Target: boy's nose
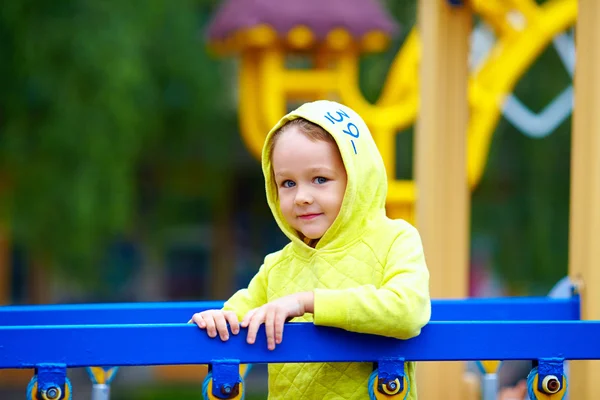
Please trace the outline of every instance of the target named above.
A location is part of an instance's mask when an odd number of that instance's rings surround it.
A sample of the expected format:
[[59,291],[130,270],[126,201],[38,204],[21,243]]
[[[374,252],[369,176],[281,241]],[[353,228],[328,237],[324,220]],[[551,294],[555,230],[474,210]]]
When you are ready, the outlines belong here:
[[313,198],[308,189],[299,187],[297,190],[296,194],[295,201],[297,205],[310,204],[312,204],[313,200]]

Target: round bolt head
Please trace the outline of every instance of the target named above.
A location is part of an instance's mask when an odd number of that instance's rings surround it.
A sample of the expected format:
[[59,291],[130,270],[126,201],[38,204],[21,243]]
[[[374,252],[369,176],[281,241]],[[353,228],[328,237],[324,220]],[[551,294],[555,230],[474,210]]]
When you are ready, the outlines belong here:
[[58,399],[59,395],[60,397],[60,392],[58,388],[54,387],[50,387],[52,388],[47,389],[46,393],[46,397],[49,399]]

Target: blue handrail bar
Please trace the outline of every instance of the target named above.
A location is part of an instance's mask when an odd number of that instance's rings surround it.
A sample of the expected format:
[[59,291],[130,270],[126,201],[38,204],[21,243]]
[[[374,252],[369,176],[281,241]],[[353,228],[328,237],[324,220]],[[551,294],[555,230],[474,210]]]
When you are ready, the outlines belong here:
[[[223,301],[202,302],[118,303],[6,306],[0,306],[0,326],[15,325],[46,325],[131,324],[175,323],[187,322],[195,312],[213,308],[222,308]],[[580,297],[575,295],[569,298],[558,299],[545,297],[519,297],[484,299],[441,299],[432,301],[432,321],[519,321],[580,320]]]
[[267,349],[264,328],[260,330],[255,344],[247,345],[244,331],[225,342],[207,337],[205,332],[190,324],[102,325],[28,326],[0,326],[0,368],[29,368],[46,363],[63,364],[67,367],[148,365],[205,364],[226,360],[234,360],[244,363],[322,362],[369,362],[398,357],[414,361],[448,361],[494,359],[499,360],[550,359],[600,359],[600,321],[521,321],[515,322],[479,321],[475,322],[432,322],[422,329],[422,333],[413,339],[403,340],[349,332],[340,329],[315,326],[309,323],[291,323],[285,325],[283,342],[273,352]]

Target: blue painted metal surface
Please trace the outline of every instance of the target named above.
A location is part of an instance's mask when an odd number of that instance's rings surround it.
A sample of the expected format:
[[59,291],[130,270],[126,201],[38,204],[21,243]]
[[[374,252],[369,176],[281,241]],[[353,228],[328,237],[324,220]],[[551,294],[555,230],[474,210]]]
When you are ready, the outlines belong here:
[[[214,301],[210,302],[187,302],[95,304],[23,306],[0,306],[0,325],[34,325],[133,324],[172,323],[187,322],[194,313],[204,310],[222,307],[223,301]],[[579,295],[564,299],[555,299],[544,297],[521,297],[489,299],[432,300],[432,321],[438,321],[505,321],[529,320],[534,321],[559,320],[580,320],[580,306]]]
[[557,378],[559,387],[557,391],[562,389],[562,379],[564,371],[564,360],[560,358],[555,359],[544,359],[540,360],[538,367],[538,373],[539,377],[538,382],[538,390],[543,393],[545,392],[543,387],[543,383],[544,379],[548,376],[552,376]]
[[209,338],[205,332],[190,324],[138,325],[46,326],[0,327],[0,368],[28,368],[44,362],[64,363],[69,367],[140,365],[205,364],[224,359],[237,360],[242,363],[323,362],[375,362],[383,358],[400,357],[413,361],[439,361],[491,359],[514,360],[548,358],[579,359],[600,359],[600,321],[556,321],[552,322],[433,322],[426,326],[418,337],[405,341],[370,335],[363,335],[333,328],[317,327],[309,323],[296,323],[286,324],[283,343],[272,352],[267,349],[264,327],[260,330],[255,345],[245,343],[245,330],[227,342]]
[[432,321],[529,321],[580,320],[580,298],[577,294],[569,298],[556,299],[547,297],[521,297],[478,299],[448,299],[432,301]]
[[67,377],[67,369],[66,365],[60,364],[41,364],[37,366],[36,371],[37,385],[35,389],[38,395],[37,397],[33,393],[27,396],[29,397],[34,397],[61,400],[70,398],[70,391],[68,390]]
[[[405,360],[402,358],[386,358],[378,361],[377,370],[378,368],[378,383],[379,381],[378,390],[382,393],[386,393],[380,386],[386,385],[389,391],[392,392],[396,390],[401,393],[404,389],[404,375],[405,377],[404,364]],[[398,387],[390,386],[392,385],[398,385]]]
[[239,362],[235,360],[220,360],[212,364],[212,375],[213,381],[212,392],[213,396],[223,399],[233,398],[239,394],[240,390],[241,378],[239,374]]
[[176,323],[187,322],[195,312],[222,307],[224,301],[211,301],[209,302],[178,302],[118,303],[84,304],[40,305],[12,306],[0,306],[0,325],[60,325],[83,324],[140,324],[163,323]]

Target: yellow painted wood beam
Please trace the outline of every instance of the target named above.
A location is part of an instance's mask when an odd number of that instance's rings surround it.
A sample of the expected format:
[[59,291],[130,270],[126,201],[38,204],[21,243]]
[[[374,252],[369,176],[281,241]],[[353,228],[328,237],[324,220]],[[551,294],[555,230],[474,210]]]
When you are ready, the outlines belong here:
[[[468,124],[468,101],[467,97],[469,38],[472,27],[472,11],[466,7],[451,7],[445,0],[418,0],[418,27],[422,41],[422,55],[420,69],[420,112],[418,117],[415,141],[415,171],[417,186],[416,223],[422,236],[427,262],[431,277],[431,295],[435,298],[462,298],[467,296],[468,279],[469,223],[470,202],[467,181],[466,137]],[[418,388],[419,398],[430,400],[460,400],[465,398],[464,363],[446,362],[442,363],[420,363],[418,369]]]
[[[600,237],[600,115],[598,111],[600,107],[600,29],[600,2],[596,0],[579,0],[578,5],[579,10],[576,28],[576,69],[574,81],[575,93],[575,108],[573,118],[571,161],[571,194],[569,250],[569,273],[571,278],[582,283],[582,319],[600,319],[600,248],[598,241]],[[599,397],[595,385],[600,381],[600,361],[580,361],[571,363],[569,378],[569,399],[591,399]]]

